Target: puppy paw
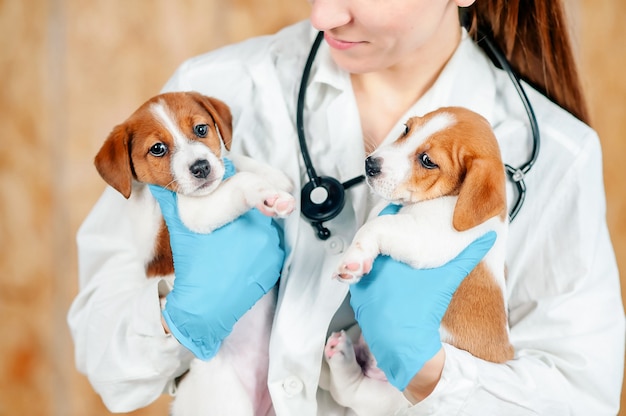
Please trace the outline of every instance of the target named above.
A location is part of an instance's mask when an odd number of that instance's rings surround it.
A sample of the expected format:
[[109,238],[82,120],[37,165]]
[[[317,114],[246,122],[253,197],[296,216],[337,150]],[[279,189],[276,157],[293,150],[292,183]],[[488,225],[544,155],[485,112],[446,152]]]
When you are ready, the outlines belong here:
[[294,211],[295,207],[295,199],[292,195],[285,192],[281,192],[277,198],[274,201],[272,206],[277,216],[282,218],[286,217]]
[[362,276],[370,272],[372,268],[374,259],[362,251],[357,249],[354,249],[347,252],[335,273],[334,277],[345,283],[353,284],[359,282]]
[[333,332],[328,339],[324,350],[324,354],[327,362],[330,364],[331,362],[336,363],[340,361],[352,361],[355,357],[354,349],[351,341],[346,335],[345,331]]
[[266,197],[262,203],[256,205],[256,208],[265,215],[274,217],[285,218],[295,209],[295,199],[292,195],[285,192],[280,191],[267,197]]

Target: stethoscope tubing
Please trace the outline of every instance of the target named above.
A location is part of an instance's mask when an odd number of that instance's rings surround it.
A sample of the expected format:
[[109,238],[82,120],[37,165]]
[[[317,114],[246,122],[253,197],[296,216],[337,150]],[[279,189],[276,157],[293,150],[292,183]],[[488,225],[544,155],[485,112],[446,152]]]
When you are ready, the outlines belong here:
[[[495,44],[485,35],[480,32],[478,41],[479,45],[484,45],[496,60],[500,66],[509,76],[521,100],[528,117],[533,141],[533,147],[529,160],[517,169],[505,163],[504,165],[507,175],[517,188],[517,199],[509,213],[509,221],[511,222],[515,219],[524,203],[527,190],[525,182],[525,176],[531,169],[538,158],[540,147],[540,133],[534,110],[519,78],[510,65],[507,59]],[[323,32],[319,31],[312,45],[304,67],[297,100],[296,119],[297,131],[301,152],[308,176],[316,188],[322,184],[322,178],[316,172],[308,150],[304,129],[304,110],[306,91],[310,73],[316,54],[323,39]],[[343,188],[346,189],[364,181],[364,174],[342,183]],[[321,222],[313,220],[313,225],[321,226]]]
[[304,128],[304,122],[303,118],[304,110],[305,98],[310,71],[318,49],[323,38],[323,32],[319,31],[312,45],[304,68],[298,95],[297,103],[296,118],[297,131],[301,152],[309,179],[314,183],[316,187],[320,185],[320,178],[316,172],[308,151],[308,147],[306,143]]
[[532,168],[538,157],[540,149],[540,133],[534,110],[519,78],[515,72],[511,67],[508,61],[501,51],[495,46],[488,36],[479,33],[478,43],[485,45],[511,80],[520,98],[528,117],[533,141],[533,147],[530,159],[524,164],[518,168],[514,168],[508,164],[504,164],[507,174],[512,182],[516,185],[518,193],[518,198],[511,210],[509,214],[509,221],[512,222],[519,212],[525,200],[526,192],[525,176]]

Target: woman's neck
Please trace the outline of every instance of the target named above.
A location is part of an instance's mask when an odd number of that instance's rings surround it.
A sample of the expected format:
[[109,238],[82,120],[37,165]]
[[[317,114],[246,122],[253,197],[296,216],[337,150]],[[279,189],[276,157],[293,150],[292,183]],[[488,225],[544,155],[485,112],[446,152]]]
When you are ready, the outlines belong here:
[[351,80],[360,115],[366,153],[371,153],[385,138],[397,122],[408,110],[415,103],[430,89],[459,44],[461,37],[460,27],[454,36],[442,39],[435,44],[431,44],[395,65],[378,71],[360,74],[351,74]]

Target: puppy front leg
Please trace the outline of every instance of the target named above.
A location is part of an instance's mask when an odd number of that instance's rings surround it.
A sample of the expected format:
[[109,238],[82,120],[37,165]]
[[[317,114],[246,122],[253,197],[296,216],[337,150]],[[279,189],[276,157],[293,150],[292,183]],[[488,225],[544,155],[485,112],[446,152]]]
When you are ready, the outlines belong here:
[[377,217],[365,223],[357,232],[350,246],[346,251],[334,276],[348,283],[355,283],[359,281],[363,275],[371,271],[374,260],[381,252],[381,248],[385,243],[386,239],[403,231],[403,219],[404,215],[398,214],[393,216],[387,216]]
[[491,230],[500,230],[502,226],[499,218],[493,218],[471,229],[461,232],[455,230],[447,219],[452,217],[440,214],[446,209],[451,213],[454,206],[448,203],[431,206],[441,215],[434,215],[430,209],[421,213],[412,208],[403,208],[399,214],[376,217],[364,224],[355,236],[352,244],[346,252],[335,275],[349,283],[357,282],[362,276],[370,271],[374,260],[379,254],[389,255],[394,259],[408,264],[414,268],[431,268],[441,266],[454,258],[466,247],[477,238]]
[[364,224],[357,232],[351,245],[345,253],[341,262],[334,276],[339,278],[348,283],[357,283],[363,275],[371,271],[374,260],[379,254],[388,255],[394,259],[408,264],[416,268],[426,268],[439,266],[454,258],[450,255],[459,252],[473,240],[471,236],[476,234],[476,230],[460,233],[453,230],[450,226],[446,228],[426,218],[420,218],[416,219],[410,211],[402,211],[395,215],[386,215],[373,218]]
[[179,213],[182,222],[191,230],[198,233],[208,233],[232,221],[255,206],[268,216],[285,216],[292,212],[295,206],[295,200],[292,195],[282,190],[271,187],[265,180],[250,172],[239,172],[226,180],[210,194],[198,197],[179,195],[178,199]]
[[255,207],[265,215],[283,218],[290,214],[295,207],[295,198],[289,193],[283,189],[274,185],[263,176],[252,172],[240,172],[230,179],[236,178],[237,185],[241,187],[244,197],[248,206]]
[[269,165],[258,161],[247,156],[232,153],[228,157],[230,158],[238,172],[251,172],[264,179],[272,187],[289,193],[293,191],[293,183],[284,172]]
[[[293,190],[293,183],[287,175],[282,171],[271,166],[244,155],[240,154],[230,154],[229,156],[238,172],[242,173],[247,172],[254,174],[251,178],[251,184],[256,183],[257,193],[259,189],[261,193],[260,197],[252,188],[248,196],[248,200],[265,215],[284,217],[291,213],[295,207],[295,200],[290,194]],[[254,181],[262,178],[261,184]]]

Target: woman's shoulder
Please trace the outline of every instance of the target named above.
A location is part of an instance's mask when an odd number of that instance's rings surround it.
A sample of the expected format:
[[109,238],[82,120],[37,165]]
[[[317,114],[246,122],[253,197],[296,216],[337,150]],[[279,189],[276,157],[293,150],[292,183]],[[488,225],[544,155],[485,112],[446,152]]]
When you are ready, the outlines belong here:
[[586,142],[590,140],[597,140],[597,134],[593,128],[588,125],[532,87],[526,86],[526,90],[533,107],[541,130],[549,137],[557,139],[566,140],[575,146],[577,144],[584,147]]
[[565,178],[570,178],[573,186],[581,170],[588,168],[589,164],[598,163],[601,159],[602,152],[600,140],[595,130],[527,83],[522,81],[523,89],[528,98],[533,113],[536,118],[539,131],[538,141],[534,142],[529,117],[516,88],[504,71],[498,69],[495,73],[498,93],[497,106],[501,121],[496,127],[501,146],[502,155],[505,162],[512,166],[523,166],[530,158],[534,149],[538,147],[538,156],[528,176],[530,182],[535,178],[541,178],[540,182],[532,185],[548,189],[553,188]]
[[[599,147],[599,139],[595,130],[572,114],[527,83],[522,82],[523,88],[527,96],[538,124],[542,142],[549,146],[553,150],[572,154],[573,156],[590,147]],[[522,105],[519,105],[520,97],[518,93],[507,78],[501,85],[506,85],[505,100],[508,104],[509,111],[515,112],[518,119],[527,120],[528,116]],[[507,76],[501,73],[502,78]]]
[[[573,173],[585,170],[591,175],[590,169],[595,169],[602,164],[602,147],[600,139],[596,131],[588,125],[535,89],[525,85],[529,100],[532,104],[539,128],[540,138],[540,155],[538,160],[537,167],[547,184],[554,183],[563,183],[562,179],[566,176],[570,178],[572,184],[574,184],[579,174]],[[596,165],[594,168],[589,165]]]

